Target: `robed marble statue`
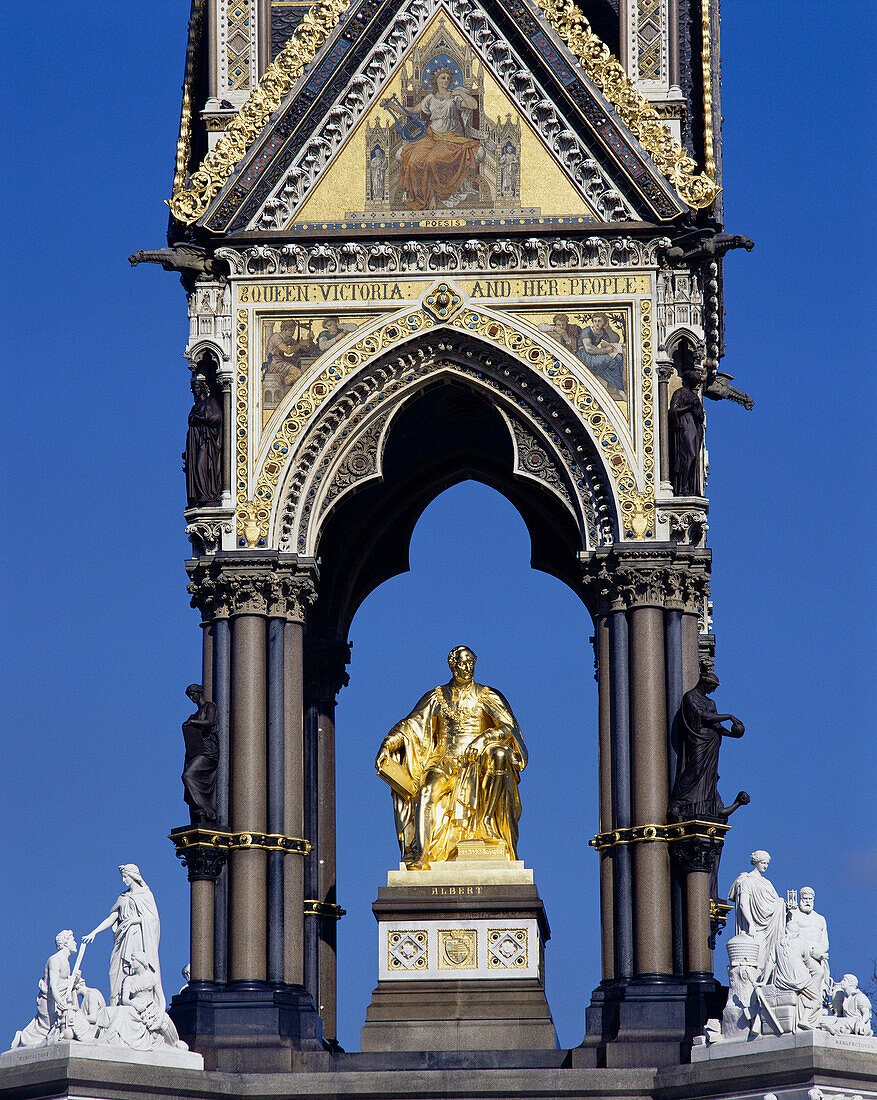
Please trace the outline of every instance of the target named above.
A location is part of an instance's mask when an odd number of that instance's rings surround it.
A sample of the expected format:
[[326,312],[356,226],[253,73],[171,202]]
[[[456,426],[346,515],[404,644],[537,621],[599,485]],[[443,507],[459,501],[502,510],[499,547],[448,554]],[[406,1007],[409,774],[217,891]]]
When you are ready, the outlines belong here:
[[521,803],[518,792],[519,774],[527,764],[527,752],[518,724],[506,699],[496,689],[473,682],[476,655],[466,646],[457,646],[447,657],[452,674],[451,682],[428,691],[405,719],[395,725],[383,740],[375,761],[378,772],[392,787],[397,830],[402,858],[409,869],[420,869],[457,857],[460,844],[481,845],[489,852],[515,861]]

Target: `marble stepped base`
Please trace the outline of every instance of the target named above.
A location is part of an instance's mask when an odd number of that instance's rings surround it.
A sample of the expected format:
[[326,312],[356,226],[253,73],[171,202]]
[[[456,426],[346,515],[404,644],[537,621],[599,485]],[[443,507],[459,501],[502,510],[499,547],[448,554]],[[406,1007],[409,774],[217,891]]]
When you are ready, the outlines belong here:
[[33,1066],[37,1067],[60,1060],[64,1061],[72,1059],[127,1065],[198,1070],[204,1070],[204,1058],[198,1053],[169,1047],[159,1051],[139,1052],[126,1047],[102,1045],[65,1041],[37,1048],[19,1048],[0,1054],[0,1070]]
[[759,1100],[770,1091],[780,1100],[809,1100],[816,1088],[825,1100],[877,1097],[877,1055],[825,1046],[810,1046],[665,1068],[589,1069],[572,1066],[573,1051],[400,1052],[379,1054],[295,1054],[292,1072],[239,1074],[126,1064],[66,1056],[56,1050],[43,1062],[12,1066],[0,1064],[0,1100],[293,1100],[341,1100],[346,1097],[394,1100],[582,1100]]
[[372,908],[378,921],[379,979],[361,1032],[362,1052],[392,1051],[535,1050],[556,1048],[556,1034],[544,990],[543,946],[550,934],[543,907],[529,870],[506,861],[476,860],[439,865],[434,871],[392,872]]
[[798,1032],[779,1036],[767,1036],[743,1042],[719,1042],[707,1044],[695,1041],[691,1054],[692,1063],[707,1062],[753,1055],[770,1055],[776,1052],[802,1050],[810,1051],[821,1050],[847,1051],[871,1056],[877,1059],[877,1037],[870,1037],[850,1035],[832,1035],[822,1030]]

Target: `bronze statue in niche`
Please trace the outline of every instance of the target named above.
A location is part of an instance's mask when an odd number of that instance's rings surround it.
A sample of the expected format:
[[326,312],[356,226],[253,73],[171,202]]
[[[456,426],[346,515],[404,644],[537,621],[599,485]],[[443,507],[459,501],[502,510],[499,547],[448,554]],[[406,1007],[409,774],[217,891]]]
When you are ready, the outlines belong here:
[[694,350],[688,340],[683,338],[672,353],[673,364],[683,384],[673,393],[668,410],[668,418],[671,441],[671,475],[674,493],[678,496],[693,496],[702,495],[702,488],[699,483],[699,464],[704,435],[704,407],[697,388],[702,379],[702,373],[697,367]]
[[219,505],[221,498],[221,483],[223,415],[221,405],[213,395],[207,379],[199,374],[193,377],[191,384],[193,403],[188,419],[188,430],[186,440],[186,449],[182,456],[186,480],[187,503],[189,507]]

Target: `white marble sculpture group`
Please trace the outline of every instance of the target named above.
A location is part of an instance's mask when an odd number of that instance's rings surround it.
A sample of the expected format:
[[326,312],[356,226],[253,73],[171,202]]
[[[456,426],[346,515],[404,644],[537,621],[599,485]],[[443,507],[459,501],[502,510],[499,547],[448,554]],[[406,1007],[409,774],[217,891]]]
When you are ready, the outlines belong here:
[[[135,1051],[155,1051],[168,1048],[186,1050],[166,1010],[159,961],[160,922],[154,897],[135,864],[126,864],[118,867],[125,887],[105,920],[83,938],[72,972],[69,955],[78,948],[72,930],[62,930],[56,937],[56,951],[48,960],[39,986],[36,1017],[14,1037],[11,1049],[41,1047],[67,1041],[123,1047]],[[104,929],[113,929],[113,945],[109,973],[110,991],[109,1005],[99,990],[86,986],[80,971],[86,946]]]
[[727,944],[729,959],[729,992],[722,1019],[708,1021],[705,1036],[708,1043],[742,1041],[803,1031],[821,1030],[834,1034],[872,1036],[871,1002],[859,989],[856,977],[848,973],[838,982],[831,980],[828,961],[829,942],[825,918],[814,910],[815,891],[808,885],[782,899],[765,875],[771,855],[760,849],[751,854],[753,869],[736,877],[728,896],[734,906],[736,933]]

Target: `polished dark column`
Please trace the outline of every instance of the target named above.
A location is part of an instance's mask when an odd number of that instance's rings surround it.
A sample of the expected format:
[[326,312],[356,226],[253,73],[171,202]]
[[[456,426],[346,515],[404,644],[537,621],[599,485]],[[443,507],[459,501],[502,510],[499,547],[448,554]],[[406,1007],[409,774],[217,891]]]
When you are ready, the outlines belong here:
[[[676,778],[679,746],[677,726],[683,691],[682,612],[681,608],[667,608],[665,612],[665,636],[668,739],[668,782],[671,790]],[[676,863],[671,860],[671,904],[673,939],[673,972],[677,975],[683,974],[685,966],[683,916],[683,881]]]
[[[276,836],[284,833],[285,712],[284,699],[284,619],[273,617],[268,622],[267,736],[267,832]],[[283,875],[284,853],[280,850],[270,850],[268,855],[267,930],[267,980],[273,984],[282,984],[284,980],[284,898]]]
[[[230,763],[231,642],[229,618],[221,617],[214,620],[213,629],[214,677],[214,701],[217,707],[217,721],[219,756],[216,791],[217,825],[227,826],[229,818]],[[228,868],[223,864],[214,885],[214,978],[217,983],[226,983],[228,974]]]
[[[238,613],[232,619],[232,736],[230,825],[236,833],[264,833],[267,828],[267,774],[266,715],[267,703],[266,650],[267,642],[266,619],[262,615]],[[267,851],[240,846],[232,851],[229,858],[230,890],[229,981],[234,982],[265,982],[267,973],[266,911],[267,907]]]
[[[661,606],[636,606],[629,611],[633,822],[635,826],[664,825],[668,800],[667,734],[663,612]],[[633,899],[635,955],[634,971],[637,976],[671,975],[672,969],[669,856],[666,843],[658,838],[635,843],[633,852],[634,876]]]
[[319,950],[320,920],[313,904],[319,892],[319,856],[320,848],[318,802],[319,753],[319,708],[317,702],[308,700],[304,712],[304,829],[305,837],[312,845],[304,863],[304,894],[309,904],[305,907],[303,917],[303,962],[304,984],[319,1011],[320,1002],[319,979]]
[[[611,715],[610,694],[611,674],[610,633],[607,615],[600,615],[596,621],[595,645],[597,656],[598,706],[599,832],[604,833],[611,831],[613,827],[611,731]],[[614,978],[614,908],[613,857],[611,849],[604,849],[600,854],[601,967],[603,981]]]
[[305,725],[305,771],[307,796],[306,811],[314,831],[312,839],[314,849],[307,858],[305,871],[305,984],[314,997],[323,1025],[325,1041],[330,1045],[337,1042],[337,920],[342,914],[337,902],[336,877],[335,764],[335,705],[337,692],[348,682],[345,666],[349,658],[349,645],[337,639],[324,639],[308,636],[305,645],[305,689],[307,702]]
[[[285,622],[284,635],[284,832],[289,836],[306,838],[310,835],[304,826],[304,748],[303,623],[299,619]],[[304,857],[298,853],[288,853],[284,856],[283,883],[284,926],[284,979],[288,984],[304,985]]]
[[[611,659],[610,698],[611,761],[611,783],[614,829],[630,829],[632,822],[630,771],[630,736],[628,632],[626,613],[622,610],[614,610],[608,615]],[[613,847],[614,923],[614,969],[616,978],[631,978],[633,973],[632,871],[630,845],[623,844]]]
[[214,701],[214,661],[215,625],[212,621],[202,622],[202,670],[201,681],[205,699]]
[[699,678],[699,632],[700,622],[698,613],[687,610],[682,614],[681,623],[682,657],[682,694],[695,686]]

